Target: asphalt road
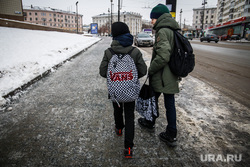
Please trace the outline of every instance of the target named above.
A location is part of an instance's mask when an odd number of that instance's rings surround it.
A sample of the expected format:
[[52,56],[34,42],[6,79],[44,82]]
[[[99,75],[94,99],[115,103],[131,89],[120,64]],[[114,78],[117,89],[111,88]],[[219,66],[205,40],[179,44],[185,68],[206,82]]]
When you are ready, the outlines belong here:
[[[192,40],[194,41],[190,41],[193,47],[196,60],[196,65],[194,71],[190,75],[199,79],[205,82],[218,89],[226,95],[231,97],[249,108],[250,106],[250,51],[250,43],[239,43],[221,42],[217,43],[211,42],[209,43],[205,42],[201,42],[197,40]],[[149,54],[153,53],[151,47],[141,47],[141,49],[145,51]]]

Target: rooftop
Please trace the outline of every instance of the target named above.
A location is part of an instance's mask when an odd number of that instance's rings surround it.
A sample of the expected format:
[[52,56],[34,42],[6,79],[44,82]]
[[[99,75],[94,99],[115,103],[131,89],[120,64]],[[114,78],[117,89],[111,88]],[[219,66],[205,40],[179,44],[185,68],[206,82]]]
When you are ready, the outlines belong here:
[[[23,6],[23,9],[26,10],[37,10],[35,11],[39,10],[42,11],[46,11],[60,13],[75,14],[76,14],[76,12],[61,10],[62,9],[57,9],[49,7],[45,7],[35,6],[30,5],[32,6]],[[81,15],[80,13],[79,15]]]

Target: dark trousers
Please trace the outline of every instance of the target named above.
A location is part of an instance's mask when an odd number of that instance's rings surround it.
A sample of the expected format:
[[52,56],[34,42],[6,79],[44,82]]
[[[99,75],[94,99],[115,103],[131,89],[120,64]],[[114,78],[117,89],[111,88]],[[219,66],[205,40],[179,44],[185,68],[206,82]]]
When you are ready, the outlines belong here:
[[[177,131],[176,122],[176,116],[175,99],[174,94],[167,94],[163,93],[164,97],[164,103],[166,111],[166,115],[168,124],[166,128],[166,130],[167,130],[175,136],[176,136]],[[159,109],[158,104],[158,100],[161,94],[162,93],[156,92],[155,91],[156,99],[157,109]],[[152,123],[154,126],[155,122],[156,118],[155,117]]]
[[[124,142],[125,148],[129,148],[127,147],[133,148],[134,144],[133,142],[134,138],[134,116],[135,102],[120,103],[120,107],[117,106],[119,105],[115,102],[113,102],[114,112],[115,125],[117,129],[123,129],[125,126],[125,138]],[[124,125],[123,112],[124,111],[125,119],[125,123]]]

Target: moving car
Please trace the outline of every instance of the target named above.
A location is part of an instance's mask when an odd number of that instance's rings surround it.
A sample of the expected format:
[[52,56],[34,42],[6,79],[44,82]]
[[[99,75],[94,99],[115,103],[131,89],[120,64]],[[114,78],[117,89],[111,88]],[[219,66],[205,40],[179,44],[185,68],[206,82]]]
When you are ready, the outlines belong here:
[[185,38],[190,39],[192,40],[193,38],[193,34],[191,33],[185,33],[184,36]]
[[240,39],[239,35],[232,35],[230,38],[230,40],[240,40]]
[[201,43],[202,42],[205,41],[210,42],[211,41],[215,41],[215,43],[218,43],[219,39],[218,39],[217,35],[213,34],[206,34],[206,36],[200,38]]
[[143,33],[138,33],[135,38],[134,43],[135,45],[139,47],[140,46],[153,46],[153,39],[149,34],[142,32]]

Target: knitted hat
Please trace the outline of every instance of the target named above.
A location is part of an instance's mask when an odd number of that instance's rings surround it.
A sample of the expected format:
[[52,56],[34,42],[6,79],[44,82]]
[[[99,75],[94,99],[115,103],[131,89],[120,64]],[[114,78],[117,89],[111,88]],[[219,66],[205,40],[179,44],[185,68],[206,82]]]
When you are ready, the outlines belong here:
[[122,22],[116,22],[112,24],[112,36],[115,37],[116,37],[123,34],[130,33],[128,26],[124,23]]
[[159,4],[153,8],[150,14],[150,18],[153,19],[158,19],[162,14],[166,13],[170,13],[169,10],[166,5],[160,4]]

